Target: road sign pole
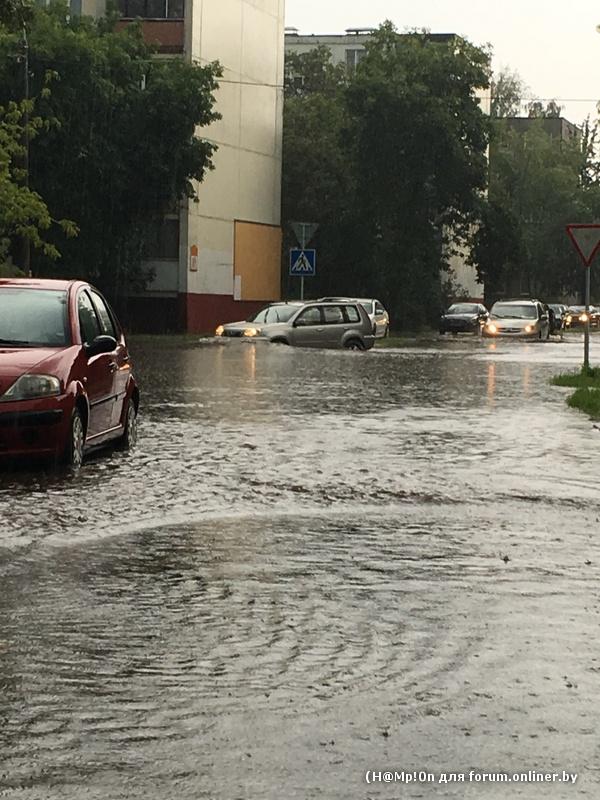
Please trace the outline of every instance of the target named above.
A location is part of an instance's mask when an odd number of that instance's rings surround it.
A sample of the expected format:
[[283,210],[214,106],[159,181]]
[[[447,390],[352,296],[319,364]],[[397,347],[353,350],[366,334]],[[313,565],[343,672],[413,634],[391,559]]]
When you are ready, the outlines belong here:
[[[302,250],[304,251],[306,247],[306,226],[303,222],[301,225],[301,242],[300,242]],[[301,276],[300,283],[300,300],[303,301],[304,299],[304,276]]]
[[567,233],[575,247],[586,269],[585,286],[585,308],[586,320],[584,330],[584,357],[583,370],[588,371],[590,367],[589,362],[590,340],[590,321],[589,317],[590,299],[591,265],[600,250],[600,224],[595,222],[590,224],[570,224],[566,226]]
[[316,266],[316,249],[306,250],[307,246],[310,242],[319,226],[317,223],[297,222],[292,222],[291,225],[301,249],[292,248],[290,251],[290,269],[289,274],[292,276],[300,277],[300,300],[304,300],[304,277],[314,277]]
[[586,320],[584,332],[584,371],[588,371],[590,366],[589,362],[590,340],[590,315],[589,311],[590,303],[590,294],[591,268],[589,265],[586,269],[585,298],[585,302]]

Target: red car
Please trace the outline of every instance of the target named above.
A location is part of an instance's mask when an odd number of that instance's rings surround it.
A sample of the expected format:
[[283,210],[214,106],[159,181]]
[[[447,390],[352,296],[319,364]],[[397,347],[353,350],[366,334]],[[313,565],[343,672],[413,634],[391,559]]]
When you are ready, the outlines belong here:
[[123,333],[112,310],[100,293],[86,282],[74,281],[23,279],[0,279],[0,460],[16,457],[53,457],[76,469],[80,466],[87,447],[117,440],[126,448],[133,446],[136,438],[139,395]]

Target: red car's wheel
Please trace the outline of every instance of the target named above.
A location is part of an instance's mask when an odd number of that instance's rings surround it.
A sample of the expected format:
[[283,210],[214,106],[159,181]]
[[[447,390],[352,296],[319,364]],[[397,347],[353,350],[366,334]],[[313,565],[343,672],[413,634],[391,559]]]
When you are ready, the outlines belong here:
[[74,470],[78,470],[82,466],[85,441],[85,427],[79,410],[75,408],[72,414],[68,438],[64,452],[63,459],[64,464]]
[[123,450],[131,450],[136,446],[138,432],[137,423],[137,412],[133,400],[129,400],[126,408],[125,417],[124,432],[118,443],[119,448]]

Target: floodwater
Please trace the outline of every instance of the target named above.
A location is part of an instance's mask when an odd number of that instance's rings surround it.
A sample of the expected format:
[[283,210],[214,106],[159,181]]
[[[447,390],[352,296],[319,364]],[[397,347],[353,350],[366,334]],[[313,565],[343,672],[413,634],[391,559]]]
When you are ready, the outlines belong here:
[[[138,449],[130,455],[108,451],[91,455],[78,475],[0,472],[0,797],[23,800],[279,800],[400,798],[598,798],[600,789],[596,724],[600,706],[600,554],[600,429],[563,402],[569,391],[548,385],[551,374],[580,366],[583,344],[577,336],[548,343],[492,342],[463,338],[414,342],[403,348],[364,353],[302,350],[249,342],[132,342],[143,404]],[[575,785],[534,777],[577,772]],[[529,773],[507,785],[481,775]],[[592,337],[592,360],[600,358],[600,338]],[[387,770],[398,775],[390,783],[376,779]],[[439,782],[440,773],[456,773],[457,781]]]

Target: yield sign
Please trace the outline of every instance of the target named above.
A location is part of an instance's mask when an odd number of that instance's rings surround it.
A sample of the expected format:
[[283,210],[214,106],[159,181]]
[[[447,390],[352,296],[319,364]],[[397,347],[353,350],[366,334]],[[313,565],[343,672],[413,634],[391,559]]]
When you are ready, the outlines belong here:
[[301,247],[304,249],[311,240],[319,227],[319,223],[305,222],[292,222],[291,226]]
[[600,224],[571,224],[566,226],[567,232],[579,254],[585,266],[589,267],[600,248]]

